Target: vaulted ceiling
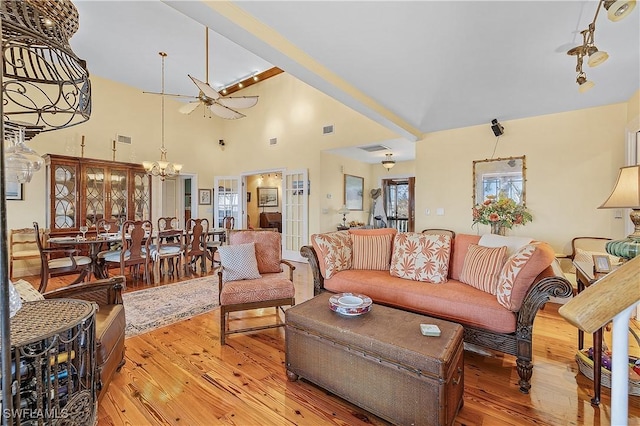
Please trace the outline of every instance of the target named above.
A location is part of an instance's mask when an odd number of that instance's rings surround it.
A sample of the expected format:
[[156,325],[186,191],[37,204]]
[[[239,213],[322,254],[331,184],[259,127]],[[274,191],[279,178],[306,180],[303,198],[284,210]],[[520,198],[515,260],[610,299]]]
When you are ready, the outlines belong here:
[[613,23],[602,10],[596,24],[595,45],[609,53],[609,60],[595,69],[583,66],[588,78],[597,84],[591,91],[579,93],[576,81],[576,56],[567,56],[567,50],[582,43],[580,31],[589,27],[599,3],[592,1],[292,1],[125,1],[75,1],[80,14],[80,31],[70,40],[75,52],[88,62],[91,73],[150,91],[158,91],[160,84],[158,51],[167,51],[166,92],[196,94],[187,73],[205,79],[204,26],[211,28],[209,81],[218,89],[274,65],[398,133],[400,142],[415,141],[424,133],[482,124],[496,118],[502,121],[625,102],[640,88],[640,6],[624,19]]

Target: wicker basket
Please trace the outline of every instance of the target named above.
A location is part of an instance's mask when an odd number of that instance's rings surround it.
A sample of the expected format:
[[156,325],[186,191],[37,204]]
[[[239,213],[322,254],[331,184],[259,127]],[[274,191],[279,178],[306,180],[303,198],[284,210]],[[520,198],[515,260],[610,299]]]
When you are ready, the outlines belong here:
[[[577,351],[575,358],[581,373],[583,374],[591,380],[594,379],[593,367],[594,368],[593,360],[589,358],[586,351]],[[601,371],[601,385],[611,389],[611,372],[602,366]],[[629,379],[628,395],[640,396],[640,380],[630,380]]]

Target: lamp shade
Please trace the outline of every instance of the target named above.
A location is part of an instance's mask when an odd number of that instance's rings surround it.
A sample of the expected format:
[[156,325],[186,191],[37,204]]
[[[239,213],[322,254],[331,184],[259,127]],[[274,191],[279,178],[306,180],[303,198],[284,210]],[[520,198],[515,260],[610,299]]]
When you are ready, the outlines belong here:
[[628,16],[635,7],[637,1],[633,0],[608,0],[604,2],[604,6],[608,13],[608,18],[612,21],[616,22]]
[[622,167],[619,172],[617,181],[611,194],[608,198],[599,208],[623,208],[640,209],[640,165],[636,165],[634,166]]
[[337,212],[338,214],[342,214],[345,215],[350,213],[350,210],[345,206],[347,205],[343,205]]

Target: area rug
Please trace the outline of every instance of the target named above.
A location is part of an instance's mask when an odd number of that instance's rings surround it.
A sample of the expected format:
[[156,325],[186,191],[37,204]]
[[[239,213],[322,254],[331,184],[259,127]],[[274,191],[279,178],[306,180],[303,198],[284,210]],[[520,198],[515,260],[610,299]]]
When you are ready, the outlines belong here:
[[126,319],[126,337],[132,337],[213,310],[218,306],[218,286],[216,277],[209,276],[194,279],[174,284],[170,284],[123,294]]

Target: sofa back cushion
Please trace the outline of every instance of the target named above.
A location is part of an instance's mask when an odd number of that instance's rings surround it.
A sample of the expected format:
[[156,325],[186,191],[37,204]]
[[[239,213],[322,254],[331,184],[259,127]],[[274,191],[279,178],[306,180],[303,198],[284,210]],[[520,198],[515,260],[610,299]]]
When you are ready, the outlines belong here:
[[491,294],[496,294],[499,274],[505,262],[506,246],[493,248],[480,246],[476,244],[470,244],[466,254],[463,267],[460,276],[460,281]]
[[478,244],[481,237],[477,235],[465,234],[456,234],[452,247],[451,264],[449,268],[450,272],[450,276],[452,279],[460,281],[460,274],[462,270],[467,252],[470,244]]
[[398,233],[395,237],[393,245],[393,254],[391,260],[390,275],[398,277],[418,281],[437,283],[443,283],[447,281],[451,243],[451,237],[443,235],[429,235],[420,233],[408,232],[406,233]]
[[555,252],[547,243],[539,242],[534,242],[523,247],[513,255],[508,258],[503,267],[499,275],[496,293],[497,299],[500,304],[506,308],[514,312],[518,312],[521,307],[525,296],[537,276],[548,267],[555,260]]
[[488,247],[496,247],[507,246],[506,256],[510,257],[523,247],[532,242],[532,238],[528,237],[512,236],[505,236],[494,234],[483,234],[479,240],[478,245]]
[[311,236],[312,245],[318,257],[320,271],[325,279],[329,279],[334,274],[342,270],[351,269],[352,259],[352,248],[350,234],[346,231],[338,231],[321,234],[315,234]]
[[350,232],[350,236],[352,245],[352,262],[351,269],[366,270],[389,270],[391,258],[393,237],[396,232],[379,232],[371,234],[355,233]]

